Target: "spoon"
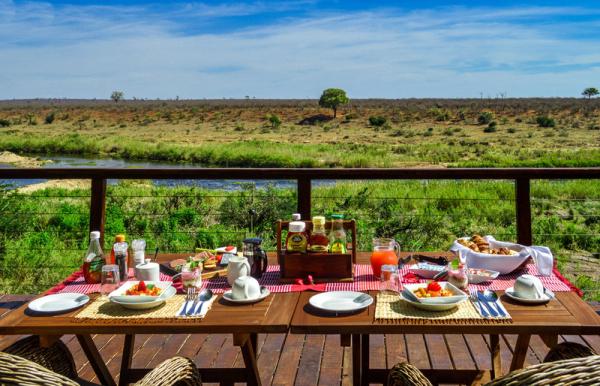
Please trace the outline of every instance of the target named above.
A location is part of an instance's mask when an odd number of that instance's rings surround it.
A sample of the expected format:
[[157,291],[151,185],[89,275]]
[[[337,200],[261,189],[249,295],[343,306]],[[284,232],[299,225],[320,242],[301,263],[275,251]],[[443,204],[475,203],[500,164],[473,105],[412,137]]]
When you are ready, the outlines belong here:
[[402,290],[402,294],[405,298],[406,297],[415,302],[421,303],[421,299],[418,297],[411,291],[407,289]]
[[195,314],[200,314],[204,303],[205,302],[209,300],[213,297],[213,291],[209,289],[203,289],[200,293],[198,297],[200,304],[194,313]]
[[483,295],[486,300],[491,303],[490,307],[492,303],[493,305],[500,315],[501,315],[505,317],[507,316],[502,307],[499,306],[497,302],[499,298],[498,299],[498,295],[495,292],[488,289],[487,289],[483,291]]

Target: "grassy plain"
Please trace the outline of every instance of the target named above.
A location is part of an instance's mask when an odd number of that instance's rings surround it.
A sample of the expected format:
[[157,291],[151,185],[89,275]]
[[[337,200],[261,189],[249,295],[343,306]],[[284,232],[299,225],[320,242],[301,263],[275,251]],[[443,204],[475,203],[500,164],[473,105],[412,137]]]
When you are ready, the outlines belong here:
[[[7,125],[0,128],[0,149],[21,153],[50,153],[111,156],[120,158],[202,163],[208,166],[340,167],[465,166],[600,166],[600,100],[559,99],[449,100],[358,100],[341,110],[338,119],[331,119],[331,112],[319,108],[315,100],[280,101],[260,100],[184,101],[124,101],[117,103],[105,101],[0,101],[0,117]],[[538,117],[552,118],[554,127],[540,127]],[[386,122],[376,127],[368,121],[372,117],[383,117]],[[267,118],[274,114],[283,122],[279,126],[271,124]],[[479,117],[486,113],[491,114],[484,124]],[[50,115],[52,123],[45,123]]]

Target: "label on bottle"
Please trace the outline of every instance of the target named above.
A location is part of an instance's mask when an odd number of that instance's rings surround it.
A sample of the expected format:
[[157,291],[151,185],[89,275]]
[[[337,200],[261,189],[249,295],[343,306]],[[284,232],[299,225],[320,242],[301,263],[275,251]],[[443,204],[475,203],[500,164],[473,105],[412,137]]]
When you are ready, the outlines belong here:
[[89,268],[89,272],[101,272],[102,268],[104,265],[104,259],[100,256],[93,255],[95,256],[90,259],[92,260],[87,260],[89,259],[91,255],[87,255],[89,256],[85,259],[90,262]]
[[331,252],[334,253],[347,253],[347,248],[344,240],[334,240],[331,245]]
[[294,234],[288,235],[286,246],[287,252],[306,252],[307,246],[307,240],[306,236],[302,233],[296,233]]

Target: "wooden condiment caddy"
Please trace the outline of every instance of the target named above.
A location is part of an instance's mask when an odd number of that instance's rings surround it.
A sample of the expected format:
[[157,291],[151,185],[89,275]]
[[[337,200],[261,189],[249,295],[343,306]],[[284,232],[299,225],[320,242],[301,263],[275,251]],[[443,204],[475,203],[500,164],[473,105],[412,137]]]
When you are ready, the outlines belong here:
[[[351,244],[347,246],[349,252],[344,254],[338,253],[312,252],[302,253],[287,253],[284,245],[289,225],[289,221],[278,220],[277,224],[277,257],[281,272],[281,277],[280,281],[286,283],[292,283],[297,279],[301,279],[306,280],[307,276],[311,275],[316,282],[345,282],[354,280],[354,265],[356,261],[356,224],[355,220],[346,220],[342,222],[347,235],[347,240],[351,240]],[[312,221],[304,221],[308,231],[312,231],[313,226]],[[327,234],[332,226],[332,221],[326,221],[325,226]]]

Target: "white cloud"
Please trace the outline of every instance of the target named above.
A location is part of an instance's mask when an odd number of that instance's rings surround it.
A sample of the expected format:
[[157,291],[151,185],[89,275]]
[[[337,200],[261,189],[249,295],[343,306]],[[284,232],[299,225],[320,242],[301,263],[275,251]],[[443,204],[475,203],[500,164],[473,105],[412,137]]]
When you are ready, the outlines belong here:
[[182,34],[177,14],[184,11],[203,15],[192,19],[198,24],[209,23],[216,17],[267,12],[263,3],[214,7],[196,4],[164,14],[141,7],[64,7],[58,9],[46,4],[30,3],[20,5],[0,0],[0,98],[61,97],[107,97],[113,89],[123,89],[128,97],[156,97],[209,98],[254,96],[268,98],[317,97],[323,88],[334,86],[345,88],[352,97],[470,97],[507,92],[509,96],[534,96],[579,95],[582,88],[598,82],[600,42],[598,38],[578,39],[570,36],[575,27],[573,23],[549,16],[572,15],[593,15],[592,11],[576,8],[531,8],[485,9],[455,8],[407,12],[387,10],[338,14],[324,13],[225,32]]

